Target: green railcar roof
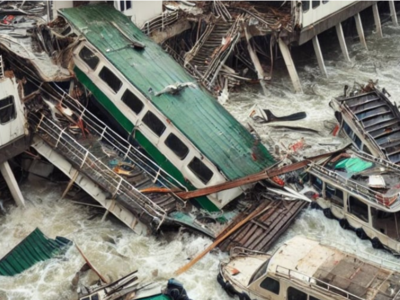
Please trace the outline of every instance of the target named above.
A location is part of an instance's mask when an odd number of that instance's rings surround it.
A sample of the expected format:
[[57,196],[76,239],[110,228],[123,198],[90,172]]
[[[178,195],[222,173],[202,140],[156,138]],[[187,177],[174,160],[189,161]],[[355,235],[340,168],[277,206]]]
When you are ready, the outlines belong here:
[[[139,90],[186,136],[189,140],[231,180],[261,171],[274,163],[274,159],[264,146],[260,143],[255,142],[255,138],[226,110],[221,106],[211,94],[197,84],[194,79],[174,59],[133,24],[130,19],[109,5],[102,4],[63,9],[60,12],[74,28],[83,34],[88,41],[96,48]],[[195,82],[198,88],[187,87],[175,95],[165,93],[155,97],[155,94],[167,86],[179,82]],[[133,39],[145,44],[145,49],[139,50],[130,47],[131,42],[112,23],[113,21],[125,34]]]
[[69,240],[59,237],[53,240],[48,238],[37,228],[23,240],[4,257],[0,261],[0,275],[7,276],[12,276],[21,273],[35,264],[35,263],[49,259],[59,254],[66,250],[68,246],[72,244]]

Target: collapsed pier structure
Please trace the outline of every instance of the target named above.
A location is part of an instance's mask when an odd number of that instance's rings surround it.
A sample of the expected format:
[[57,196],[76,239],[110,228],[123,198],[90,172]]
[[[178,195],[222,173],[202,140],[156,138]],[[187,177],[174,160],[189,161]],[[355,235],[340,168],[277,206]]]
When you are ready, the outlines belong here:
[[[142,30],[163,46],[166,50],[209,90],[220,96],[227,93],[227,89],[244,82],[259,81],[263,87],[272,79],[275,61],[279,58],[283,58],[295,91],[300,93],[303,89],[290,53],[311,40],[322,76],[328,76],[319,42],[318,35],[331,28],[335,27],[344,61],[350,61],[342,25],[342,23],[350,18],[354,18],[360,42],[367,48],[360,12],[372,8],[377,35],[382,36],[381,22],[378,5],[384,5],[381,1],[306,1],[270,1],[262,2],[240,1],[222,1],[198,2],[191,4],[184,2],[164,2],[165,12],[142,25]],[[393,25],[398,25],[395,1],[385,1],[389,7]]]
[[[223,243],[222,249],[228,249],[234,246],[243,246],[265,251],[290,223],[307,203],[299,201],[285,202],[274,194],[248,194],[244,200],[218,214],[203,214],[193,210],[188,202],[182,200],[175,192],[187,189],[163,169],[148,159],[128,141],[129,137],[122,137],[107,124],[101,121],[80,102],[80,98],[89,99],[92,93],[75,81],[72,66],[65,66],[59,48],[72,52],[76,45],[73,32],[52,32],[52,28],[65,25],[56,23],[40,24],[34,27],[35,44],[25,43],[30,37],[25,28],[19,28],[20,18],[16,20],[9,18],[0,39],[1,52],[7,59],[7,69],[1,68],[0,81],[10,81],[14,88],[12,95],[18,95],[19,99],[10,98],[11,93],[0,97],[0,117],[4,116],[4,122],[0,120],[0,159],[2,173],[11,190],[16,190],[12,197],[23,206],[23,199],[7,162],[10,158],[28,149],[33,135],[33,149],[64,173],[70,180],[62,197],[76,184],[105,208],[104,219],[110,212],[139,234],[147,234],[158,230],[162,226],[188,226],[209,236],[215,237],[232,227],[262,203],[266,207],[263,212]],[[282,55],[296,91],[300,92],[302,88],[290,51],[290,46],[301,45],[312,39],[322,73],[327,75],[318,41],[318,34],[335,25],[344,57],[349,60],[341,22],[355,15],[361,39],[365,43],[359,12],[373,6],[377,29],[380,26],[377,1],[364,2],[352,1],[252,2],[155,2],[148,6],[141,5],[143,10],[151,10],[151,14],[139,13],[140,2],[115,1],[114,6],[138,25],[142,31],[158,43],[207,90],[223,99],[229,89],[244,82],[258,82],[265,88],[272,77],[275,60]],[[117,49],[109,48],[107,52],[133,48],[145,49],[144,45],[129,36],[127,39],[132,45]],[[54,1],[53,8],[73,7],[83,4],[72,1]],[[10,133],[19,132],[18,136],[11,136],[3,143],[3,126],[8,126]],[[212,225],[218,220],[223,220],[228,228],[214,230]],[[388,1],[392,12],[393,22],[397,22],[394,1]],[[31,14],[19,8],[14,10],[14,14],[25,16]],[[24,130],[17,131],[11,126],[16,119]],[[110,22],[110,26],[124,35],[127,29],[123,30]],[[173,95],[180,94],[182,87],[177,91],[162,92]],[[153,97],[158,97],[161,92],[148,89],[148,94],[158,92]],[[84,57],[89,64],[94,55],[90,54]],[[259,153],[253,152],[251,157],[255,162]],[[16,145],[17,140],[26,141],[21,147]],[[161,189],[168,189],[164,194],[153,192]],[[255,137],[254,150],[260,148]],[[0,10],[3,14],[11,14],[10,10]],[[247,130],[242,136],[250,138]],[[213,174],[221,175],[221,168]],[[171,119],[167,118],[165,122],[171,125]],[[193,83],[184,90],[191,90]],[[114,84],[105,82],[113,89]],[[148,18],[139,21],[139,16]],[[168,99],[163,96],[158,99]]]

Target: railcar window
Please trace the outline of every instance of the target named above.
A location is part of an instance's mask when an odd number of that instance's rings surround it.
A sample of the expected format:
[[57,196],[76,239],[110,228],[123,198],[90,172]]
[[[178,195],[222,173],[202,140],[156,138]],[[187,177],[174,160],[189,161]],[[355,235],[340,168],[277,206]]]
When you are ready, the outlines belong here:
[[120,79],[110,70],[106,67],[103,67],[99,74],[99,77],[116,93],[118,92],[122,85],[122,83]]
[[312,7],[313,9],[318,7],[320,4],[320,0],[316,1],[312,1]]
[[199,158],[195,157],[194,157],[192,161],[189,163],[188,168],[205,184],[207,184],[212,177],[213,175],[213,173]]
[[95,70],[99,62],[99,58],[90,50],[86,47],[83,47],[79,53],[79,57],[93,70]]
[[131,91],[127,89],[124,93],[121,99],[131,110],[137,114],[139,114],[142,110],[144,106],[143,102],[136,97]]
[[13,96],[9,96],[0,100],[0,124],[3,124],[8,122],[16,117],[16,113],[15,106],[14,98]]
[[125,0],[120,0],[120,3],[121,11],[124,11],[125,9]]
[[362,150],[364,152],[371,155],[371,153],[369,149],[366,145],[363,145]]
[[304,1],[302,1],[302,7],[303,13],[308,11],[310,7],[310,1],[308,0]]
[[166,128],[166,127],[163,122],[150,111],[148,111],[145,115],[142,120],[144,124],[146,124],[157,136],[161,136],[162,135]]
[[356,198],[352,196],[349,196],[349,212],[351,213],[360,219],[366,222],[368,222],[368,205],[362,202]]
[[326,183],[325,190],[325,192],[326,198],[331,200],[331,202],[342,207],[343,207],[343,191],[332,186]]
[[267,277],[261,282],[260,287],[269,291],[275,294],[279,295],[280,285],[279,281],[276,280],[272,278],[268,277]]
[[344,122],[343,129],[344,127],[344,130],[350,138],[353,138],[354,133],[347,123]]
[[311,175],[310,180],[311,180],[311,184],[315,187],[316,190],[320,192],[321,190],[322,192],[323,184],[323,183],[321,179],[315,176]]
[[325,4],[329,2],[329,0],[323,0],[322,3]]
[[311,296],[310,295],[309,300],[321,300],[315,297]]
[[303,292],[292,287],[289,287],[287,291],[287,299],[290,300],[307,300],[307,294]]
[[91,296],[91,300],[99,300],[99,296],[100,295],[96,294]]
[[354,135],[354,141],[357,146],[357,148],[359,148],[360,150],[361,146],[361,142],[360,138],[356,135]]
[[132,1],[128,0],[126,2],[126,8],[127,10],[131,8],[131,2]]
[[400,236],[400,214],[399,212],[395,213],[391,213],[382,211],[374,208],[371,208],[372,223],[374,228],[380,232],[388,236],[393,239],[399,240]]
[[268,267],[270,259],[267,259],[259,268],[252,276],[249,282],[249,285],[256,280],[266,273],[266,271]]
[[165,143],[167,146],[169,148],[182,160],[186,157],[189,151],[189,148],[174,134],[172,133],[166,138]]

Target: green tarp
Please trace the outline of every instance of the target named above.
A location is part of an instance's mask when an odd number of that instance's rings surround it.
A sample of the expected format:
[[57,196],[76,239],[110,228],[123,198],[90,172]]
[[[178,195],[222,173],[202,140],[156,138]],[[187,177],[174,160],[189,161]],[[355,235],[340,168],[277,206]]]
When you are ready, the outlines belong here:
[[56,239],[51,239],[47,237],[37,228],[14,248],[3,258],[0,261],[0,275],[7,276],[12,276],[20,273],[31,267],[37,262],[46,260],[63,253],[72,243],[68,239],[61,237],[56,237]]
[[338,162],[335,166],[335,169],[345,169],[347,173],[352,173],[352,174],[360,172],[365,170],[373,166],[372,162],[365,161],[357,157],[353,158],[348,158]]

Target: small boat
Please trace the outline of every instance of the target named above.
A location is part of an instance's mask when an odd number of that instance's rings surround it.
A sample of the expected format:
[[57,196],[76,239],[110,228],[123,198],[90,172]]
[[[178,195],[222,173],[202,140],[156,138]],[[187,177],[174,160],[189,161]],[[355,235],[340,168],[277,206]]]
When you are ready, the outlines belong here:
[[241,248],[237,248],[231,252],[229,263],[221,263],[218,277],[218,281],[228,294],[238,296],[242,300],[315,300],[346,299],[398,299],[400,293],[399,272],[392,270],[393,266],[387,268],[374,262],[361,259],[356,256],[305,238],[297,236],[286,242],[272,255],[250,251]]
[[354,146],[358,149],[374,156],[387,159],[394,163],[400,163],[400,113],[398,107],[389,100],[387,95],[389,95],[385,89],[379,91],[371,81],[367,86],[354,92],[345,95],[332,100],[329,105],[335,110],[335,116],[339,123],[341,130],[351,139]]
[[312,206],[322,208],[325,216],[332,219],[337,219],[342,228],[354,230],[359,238],[371,240],[373,248],[385,248],[396,254],[400,254],[400,200],[400,167],[392,162],[352,149],[348,149],[332,155],[328,158],[315,164],[310,164],[301,180],[313,190],[311,197],[313,201]]

